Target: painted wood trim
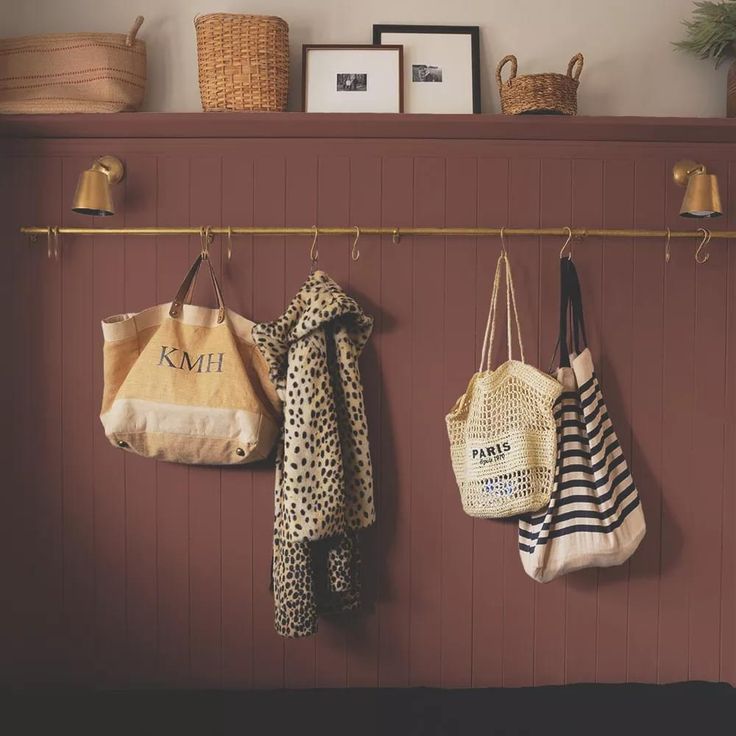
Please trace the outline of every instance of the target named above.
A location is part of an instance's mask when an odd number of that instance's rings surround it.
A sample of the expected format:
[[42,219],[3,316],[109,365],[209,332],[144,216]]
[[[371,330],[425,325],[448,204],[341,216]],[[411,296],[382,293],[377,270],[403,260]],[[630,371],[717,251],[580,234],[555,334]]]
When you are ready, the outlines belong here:
[[231,112],[227,113],[150,113],[38,115],[0,115],[0,138],[232,138],[433,139],[456,140],[619,141],[657,142],[736,143],[736,120],[723,118],[596,117],[473,115],[273,113]]

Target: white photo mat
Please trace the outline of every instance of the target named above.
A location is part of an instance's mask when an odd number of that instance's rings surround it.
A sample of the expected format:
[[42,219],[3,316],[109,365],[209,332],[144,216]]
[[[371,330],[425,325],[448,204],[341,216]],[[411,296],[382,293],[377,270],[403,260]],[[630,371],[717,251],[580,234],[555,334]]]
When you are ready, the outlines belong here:
[[401,49],[386,47],[345,48],[333,47],[306,47],[303,56],[304,61],[303,108],[305,112],[401,113]]
[[[474,112],[474,70],[472,40],[471,34],[457,33],[384,31],[380,35],[381,44],[398,44],[404,46],[404,111],[408,113],[434,113],[461,114]],[[426,81],[419,81],[423,77]]]

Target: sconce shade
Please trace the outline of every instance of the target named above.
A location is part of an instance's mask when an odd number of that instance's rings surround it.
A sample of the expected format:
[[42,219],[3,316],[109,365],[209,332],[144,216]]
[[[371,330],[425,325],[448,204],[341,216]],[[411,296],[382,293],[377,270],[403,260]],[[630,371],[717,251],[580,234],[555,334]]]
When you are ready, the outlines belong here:
[[699,173],[689,176],[686,190],[680,211],[680,215],[684,217],[701,218],[718,217],[722,215],[722,207],[717,177],[713,174]]
[[114,214],[114,209],[108,177],[104,172],[90,169],[81,173],[73,201],[73,211],[82,214],[93,216],[109,216]]
[[113,156],[104,156],[97,159],[91,167],[80,174],[72,205],[72,210],[77,213],[92,216],[111,216],[115,213],[111,189],[111,185],[120,181],[124,175],[123,163]]
[[708,218],[721,216],[723,212],[717,177],[712,174],[708,174],[704,165],[690,160],[680,160],[673,166],[673,178],[676,184],[686,187],[680,211],[680,216],[695,218]]

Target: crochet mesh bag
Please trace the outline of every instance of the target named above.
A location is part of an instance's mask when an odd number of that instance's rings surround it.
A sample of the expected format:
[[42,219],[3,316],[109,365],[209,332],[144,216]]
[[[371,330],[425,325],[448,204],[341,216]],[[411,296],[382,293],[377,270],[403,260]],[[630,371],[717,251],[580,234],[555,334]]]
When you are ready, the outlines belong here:
[[[446,418],[453,467],[465,512],[471,516],[485,518],[500,518],[532,512],[548,504],[553,484],[556,458],[556,434],[553,406],[563,387],[552,377],[525,363],[510,263],[504,249],[497,263],[479,370],[472,377],[466,391],[458,400]],[[505,272],[506,289],[508,360],[493,371],[490,366],[492,347],[495,334],[497,307],[502,267]],[[521,360],[512,359],[512,312],[513,313]]]

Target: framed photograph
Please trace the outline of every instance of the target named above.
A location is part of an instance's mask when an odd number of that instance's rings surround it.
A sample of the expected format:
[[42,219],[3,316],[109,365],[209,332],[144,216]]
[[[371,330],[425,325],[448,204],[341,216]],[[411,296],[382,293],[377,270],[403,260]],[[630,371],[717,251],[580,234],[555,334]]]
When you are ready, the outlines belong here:
[[383,45],[304,45],[302,53],[302,110],[309,112],[399,113],[403,111],[403,50],[401,45],[387,44]]
[[409,113],[481,113],[480,85],[479,26],[449,26],[387,25],[373,25],[373,44],[401,44],[404,49],[404,110]]

